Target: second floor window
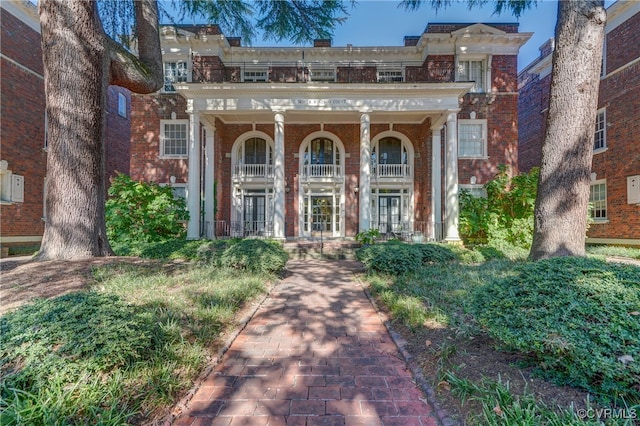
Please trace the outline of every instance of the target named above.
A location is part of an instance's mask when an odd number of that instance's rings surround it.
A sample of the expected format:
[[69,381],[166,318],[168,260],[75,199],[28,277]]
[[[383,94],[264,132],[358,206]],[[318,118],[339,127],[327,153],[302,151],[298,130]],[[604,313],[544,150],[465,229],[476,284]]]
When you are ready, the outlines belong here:
[[187,82],[187,62],[164,62],[164,85],[163,90],[166,92],[175,92],[174,84],[177,83]]
[[268,82],[268,69],[244,69],[243,76],[244,82]]
[[458,139],[458,153],[459,157],[487,157],[486,138],[486,120],[459,120]]
[[403,80],[402,70],[381,70],[377,72],[377,82],[402,82]]
[[595,128],[594,147],[594,151],[603,150],[606,148],[606,110],[602,109],[603,110],[598,111],[596,118]]
[[481,93],[486,91],[484,81],[485,64],[483,60],[462,60],[457,62],[456,81],[465,82],[474,82],[474,85],[470,91],[474,93]]

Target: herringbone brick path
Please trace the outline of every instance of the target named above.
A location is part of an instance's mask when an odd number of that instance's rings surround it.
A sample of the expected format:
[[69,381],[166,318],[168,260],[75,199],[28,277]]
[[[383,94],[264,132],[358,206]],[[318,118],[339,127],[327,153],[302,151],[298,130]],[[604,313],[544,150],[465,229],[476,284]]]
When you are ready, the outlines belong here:
[[405,426],[438,424],[431,408],[423,399],[423,394],[416,386],[387,330],[353,276],[360,264],[350,261],[297,260],[287,263],[288,275],[273,291],[231,346],[219,364],[206,379],[190,401],[186,411],[173,425],[400,425]]

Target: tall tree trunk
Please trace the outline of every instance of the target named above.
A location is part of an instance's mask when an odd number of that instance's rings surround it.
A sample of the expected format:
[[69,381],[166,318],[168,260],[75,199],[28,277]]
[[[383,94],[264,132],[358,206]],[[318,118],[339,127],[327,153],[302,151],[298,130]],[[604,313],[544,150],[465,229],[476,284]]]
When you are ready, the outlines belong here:
[[113,254],[107,240],[104,209],[105,199],[105,160],[104,133],[106,101],[108,84],[113,82],[140,93],[148,93],[160,89],[162,82],[162,63],[158,30],[157,6],[154,0],[136,1],[136,28],[144,41],[140,60],[124,50],[104,33],[94,0],[40,0],[40,12],[48,133],[46,219],[45,229],[38,259],[76,259]]
[[545,139],[542,151],[542,159],[534,219],[534,233],[530,258],[535,260],[560,256],[584,256],[591,169],[599,87],[606,12],[602,0],[558,1],[558,18],[556,29],[549,111]]

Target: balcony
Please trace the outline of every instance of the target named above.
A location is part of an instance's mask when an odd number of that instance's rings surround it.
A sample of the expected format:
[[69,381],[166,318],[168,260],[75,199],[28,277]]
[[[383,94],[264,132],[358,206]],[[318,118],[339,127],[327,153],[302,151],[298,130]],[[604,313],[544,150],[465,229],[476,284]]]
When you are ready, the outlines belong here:
[[329,164],[308,164],[303,166],[302,170],[302,177],[308,179],[320,178],[321,179],[342,178],[341,168],[339,165]]
[[249,180],[261,178],[274,178],[274,169],[272,165],[262,164],[239,164],[234,166],[233,173],[233,178],[236,180]]
[[372,167],[372,176],[375,178],[401,178],[405,179],[411,177],[411,170],[409,165],[403,164],[379,164]]

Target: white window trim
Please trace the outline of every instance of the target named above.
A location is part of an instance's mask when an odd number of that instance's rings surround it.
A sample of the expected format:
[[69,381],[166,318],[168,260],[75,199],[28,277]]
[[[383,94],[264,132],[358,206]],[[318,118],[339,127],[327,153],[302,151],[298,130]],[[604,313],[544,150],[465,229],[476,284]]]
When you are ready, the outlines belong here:
[[[606,218],[595,218],[591,217],[591,211],[589,211],[590,218],[594,224],[604,224],[609,223],[608,191],[606,179],[601,179],[599,180],[595,180],[590,183],[590,195],[593,186],[603,184],[605,189],[604,198],[605,204]],[[591,195],[589,198],[591,199]]]
[[[182,63],[186,63],[186,82],[192,82],[192,66],[190,61],[186,61],[181,59],[170,59],[165,57],[163,60],[163,85],[160,91],[162,93],[176,93],[175,86],[173,91],[164,89],[166,85],[165,80],[166,74],[165,67],[167,63],[176,63],[174,64]],[[182,82],[177,82],[172,85],[179,84]]]
[[[336,68],[309,68],[309,81],[314,82],[335,82],[336,80],[337,72]],[[322,78],[318,79],[314,78],[314,74],[319,73],[319,72],[326,73],[328,78]],[[328,76],[329,72],[331,75],[330,79]]]
[[[405,77],[404,68],[378,68],[376,74],[377,82],[382,83],[401,83],[405,81]],[[387,80],[387,76],[383,76],[385,77],[381,78],[381,73],[391,73],[391,72],[395,73],[399,73],[401,81],[395,81]]]
[[127,118],[127,99],[125,95],[119,92],[117,93],[118,103],[118,115],[124,118]]
[[[173,119],[171,120],[160,120],[160,147],[159,158],[164,159],[187,159],[188,157],[189,131],[189,119]],[[187,154],[183,155],[165,155],[165,145],[164,147],[165,139],[165,126],[168,124],[186,124],[186,132]]]
[[[264,82],[268,82],[270,78],[269,71],[269,67],[261,66],[247,66],[242,71],[242,82]],[[257,72],[264,73],[264,81],[262,79],[258,80],[254,78],[252,79],[246,79],[246,72]]]
[[469,93],[491,93],[490,81],[491,83],[491,63],[492,55],[463,54],[457,54],[455,64],[455,82],[467,80],[459,80],[459,62],[477,61],[481,61],[483,64],[483,71],[482,75],[483,79],[482,84],[482,90],[478,91],[470,90]]
[[[462,159],[467,159],[471,158],[476,159],[488,159],[488,140],[487,119],[458,119],[458,157]],[[481,155],[460,155],[459,144],[460,144],[460,140],[459,136],[460,132],[460,127],[463,125],[473,125],[478,124],[482,125],[482,140],[483,144],[482,151],[483,151]]]
[[[602,108],[597,111],[596,122],[597,123],[598,117],[602,112],[603,116],[603,134],[604,146],[600,148],[596,149],[594,148],[593,155],[599,154],[604,152],[608,150],[607,137],[607,119],[606,108]],[[595,129],[594,131],[594,145],[595,143]]]
[[186,202],[186,196],[188,183],[160,183],[159,185],[162,187],[168,187],[166,186],[173,188],[184,188],[185,190],[185,195],[184,199]]
[[486,188],[485,188],[484,184],[458,184],[459,191],[463,190],[467,190],[473,197],[474,192],[472,191],[477,190],[481,190],[483,194],[481,198],[486,198],[487,196]]

